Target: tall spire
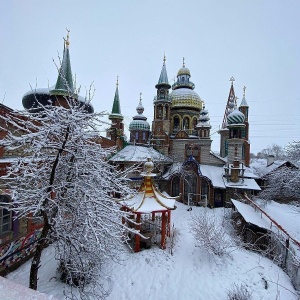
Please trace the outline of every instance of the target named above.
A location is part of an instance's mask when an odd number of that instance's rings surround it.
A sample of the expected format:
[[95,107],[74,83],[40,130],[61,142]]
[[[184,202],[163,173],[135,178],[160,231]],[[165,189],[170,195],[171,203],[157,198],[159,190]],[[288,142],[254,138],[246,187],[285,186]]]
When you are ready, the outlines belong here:
[[121,113],[120,103],[119,94],[118,86],[119,86],[119,78],[117,75],[116,88],[114,99],[112,110],[111,114],[109,115],[109,119],[113,119],[117,118],[119,119],[123,119],[123,117]]
[[166,66],[165,61],[166,63],[166,57],[164,53],[163,65],[162,68],[158,82],[157,86],[158,85],[163,84],[169,85],[167,73]]
[[70,43],[69,38],[69,34],[70,30],[67,29],[67,36],[64,40],[64,48],[63,57],[56,84],[54,89],[50,91],[50,94],[53,95],[67,96],[72,95],[74,96],[74,92],[73,79],[71,68],[70,58],[69,47]]
[[226,106],[224,115],[222,125],[222,129],[225,129],[227,125],[227,116],[234,110],[236,106],[236,102],[237,98],[235,95],[234,87],[233,83],[235,80],[233,76],[232,76],[229,81],[231,81],[231,85],[228,98],[227,104]]
[[247,86],[244,86],[243,91],[243,96],[240,107],[248,107],[248,105],[245,97],[246,87]]

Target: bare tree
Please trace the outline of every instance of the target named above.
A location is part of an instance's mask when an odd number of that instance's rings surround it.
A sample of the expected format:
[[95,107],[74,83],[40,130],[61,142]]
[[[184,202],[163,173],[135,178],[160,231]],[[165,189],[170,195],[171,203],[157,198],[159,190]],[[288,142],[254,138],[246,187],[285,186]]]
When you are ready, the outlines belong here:
[[277,160],[281,160],[285,158],[285,153],[284,148],[279,145],[274,143],[270,146],[269,146],[261,151],[264,155],[268,156],[269,155],[274,155],[276,161]]
[[89,298],[91,293],[99,298],[103,298],[105,294],[104,286],[99,286],[98,280],[103,263],[108,259],[118,260],[124,239],[124,226],[121,219],[128,216],[121,211],[111,195],[116,192],[125,195],[132,191],[128,188],[126,176],[108,163],[107,158],[114,149],[105,149],[100,146],[98,129],[101,124],[101,113],[88,113],[84,110],[84,106],[75,99],[65,98],[68,103],[68,107],[56,106],[43,107],[42,111],[37,113],[12,112],[2,117],[7,126],[1,129],[6,131],[6,137],[0,141],[0,146],[4,146],[7,151],[21,151],[22,155],[18,156],[10,165],[6,178],[7,184],[13,190],[12,201],[9,208],[15,212],[18,218],[25,217],[39,219],[44,223],[41,236],[38,241],[31,265],[29,287],[37,290],[38,276],[42,250],[52,242],[56,249],[56,258],[60,263],[61,279],[69,283],[72,288],[76,287],[76,293],[69,296],[73,298],[78,291],[81,298]]
[[193,215],[191,218],[191,232],[193,235],[197,246],[202,248],[206,250],[210,254],[218,256],[229,255],[236,247],[235,242],[229,237],[221,223],[219,219],[213,214],[205,213],[201,215]]

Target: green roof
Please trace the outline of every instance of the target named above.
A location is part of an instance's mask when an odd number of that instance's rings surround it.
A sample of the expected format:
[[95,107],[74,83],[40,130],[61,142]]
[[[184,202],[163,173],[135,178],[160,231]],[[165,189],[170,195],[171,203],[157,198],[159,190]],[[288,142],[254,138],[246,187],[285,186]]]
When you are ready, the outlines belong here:
[[68,41],[66,41],[66,45],[64,49],[63,58],[59,72],[56,84],[54,89],[50,91],[51,96],[52,95],[58,95],[67,96],[71,94],[73,95],[74,93],[73,79],[72,75],[69,50],[68,43]]

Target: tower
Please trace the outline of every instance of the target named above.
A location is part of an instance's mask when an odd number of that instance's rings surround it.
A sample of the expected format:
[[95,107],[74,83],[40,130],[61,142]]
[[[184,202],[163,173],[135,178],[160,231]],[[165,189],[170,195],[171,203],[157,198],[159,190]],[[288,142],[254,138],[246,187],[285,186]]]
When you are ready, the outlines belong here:
[[75,104],[75,103],[84,109],[88,113],[93,113],[94,109],[90,102],[90,100],[77,94],[74,87],[71,67],[69,47],[70,43],[69,40],[69,30],[67,30],[67,38],[64,38],[64,45],[63,58],[59,69],[56,83],[53,89],[49,90],[49,88],[36,88],[31,90],[24,94],[22,101],[24,108],[30,112],[36,112],[43,111],[44,107],[49,105],[56,106],[62,106],[68,108],[72,103]]
[[118,76],[117,78],[116,87],[113,105],[111,114],[109,116],[109,120],[111,120],[112,124],[109,130],[109,134],[112,141],[113,140],[120,149],[122,146],[122,140],[121,140],[124,136],[124,131],[123,116],[121,113],[120,102],[118,85],[119,87]]
[[244,131],[242,135],[244,142],[243,146],[244,156],[245,165],[248,166],[250,165],[250,151],[249,132],[249,118],[248,120],[249,112],[249,107],[246,100],[245,95],[246,88],[244,85],[243,92],[243,97],[240,105],[239,110],[244,114],[245,118],[244,122],[245,126]]
[[194,144],[199,143],[199,138],[197,135],[197,131],[196,124],[197,126],[200,111],[203,107],[203,102],[199,95],[194,90],[195,86],[193,82],[190,81],[191,74],[189,69],[185,65],[184,57],[182,68],[180,68],[177,74],[177,81],[172,85],[171,100],[172,105],[170,115],[170,151],[175,160],[180,161],[184,161],[187,154],[187,149],[191,148],[189,144]]
[[142,104],[142,99],[141,97],[142,93],[140,93],[140,98],[139,103],[136,109],[136,110],[138,114],[137,115],[133,117],[133,121],[131,122],[129,126],[130,136],[130,141],[131,143],[140,144],[147,144],[149,143],[150,135],[150,126],[148,122],[147,121],[147,117],[143,116],[144,108]]
[[169,145],[170,119],[171,101],[169,94],[169,90],[171,86],[168,81],[166,66],[165,61],[166,63],[166,57],[164,56],[162,69],[160,75],[158,82],[155,86],[157,90],[157,94],[154,98],[154,116],[152,124],[152,143],[155,148],[164,154],[168,155]]
[[235,107],[234,111],[229,114],[227,118],[227,127],[229,131],[229,136],[227,140],[228,148],[228,163],[232,163],[235,161],[244,162],[244,141],[245,123],[244,125],[245,118],[244,114]]

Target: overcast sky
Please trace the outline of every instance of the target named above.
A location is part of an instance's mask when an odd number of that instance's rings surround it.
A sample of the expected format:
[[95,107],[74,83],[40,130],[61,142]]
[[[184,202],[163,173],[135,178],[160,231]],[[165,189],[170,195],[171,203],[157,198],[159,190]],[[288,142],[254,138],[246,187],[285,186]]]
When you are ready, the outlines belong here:
[[58,62],[57,53],[63,54],[63,38],[66,34],[66,27],[70,29],[70,52],[73,75],[77,77],[77,85],[81,85],[81,94],[85,95],[85,90],[93,82],[96,89],[95,95],[92,103],[96,111],[111,111],[117,75],[119,76],[119,89],[122,113],[127,127],[135,114],[141,92],[146,115],[150,124],[153,116],[153,98],[156,93],[155,85],[159,78],[165,51],[167,59],[166,63],[170,84],[181,66],[183,56],[191,74],[191,79],[195,84],[195,90],[204,101],[210,115],[212,128],[213,150],[219,151],[219,136],[216,132],[221,126],[229,92],[231,75],[235,78],[235,91],[240,103],[243,93],[243,85],[247,86],[246,97],[249,107],[251,153],[256,153],[274,143],[283,146],[294,140],[299,140],[300,122],[300,0],[196,0],[192,1],[144,0],[74,1],[53,0],[49,1],[23,0],[15,1],[0,0],[0,101],[13,109],[22,109],[22,96],[33,86],[46,87],[56,84],[57,72],[53,59]]

